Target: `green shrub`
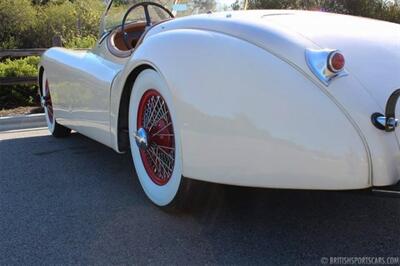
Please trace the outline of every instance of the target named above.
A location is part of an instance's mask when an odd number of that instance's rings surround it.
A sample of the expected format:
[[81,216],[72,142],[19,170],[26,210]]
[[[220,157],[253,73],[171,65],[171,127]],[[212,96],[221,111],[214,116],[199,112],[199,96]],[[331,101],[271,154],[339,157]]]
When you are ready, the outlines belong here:
[[2,87],[0,89],[0,109],[8,109],[15,108],[21,106],[37,106],[40,104],[39,97],[37,93],[37,85],[12,85],[14,86]]
[[[6,109],[21,106],[39,105],[39,101],[37,93],[37,85],[14,85],[10,86],[0,86],[0,109]],[[11,60],[12,59],[7,59],[3,62],[0,63],[0,77],[23,77],[30,76],[34,77],[38,75],[37,65],[38,65],[40,58],[36,56],[32,56],[21,59]]]
[[0,77],[24,77],[29,76],[33,77],[38,75],[38,71],[37,68],[40,58],[36,56],[30,56],[32,57],[28,57],[21,59],[12,60],[7,58],[4,62],[0,62]]
[[52,1],[45,5],[37,7],[39,20],[37,24],[36,32],[41,34],[35,37],[39,40],[35,47],[52,47],[52,38],[55,36],[61,36],[63,43],[67,43],[76,42],[76,38],[80,36],[97,36],[98,33],[100,20],[104,7],[100,0],[77,0],[72,2],[68,1]]
[[75,0],[74,5],[76,12],[77,16],[76,21],[77,28],[77,32],[79,36],[97,36],[99,33],[99,28],[101,17],[104,11],[105,7],[103,2],[99,0]]
[[[70,42],[78,36],[97,36],[98,32],[101,15],[104,10],[104,1],[100,0],[76,0],[72,1],[62,0],[51,0],[46,2],[46,4],[33,4],[31,0],[0,0],[0,49],[47,47],[52,47],[52,40],[54,36],[61,36],[64,43]],[[37,2],[33,1],[35,3],[42,3],[41,1]]]
[[25,43],[24,43],[29,37],[30,33],[34,32],[37,22],[37,12],[35,8],[31,4],[30,0],[0,0],[0,48],[6,48],[8,49],[24,47]]
[[40,20],[38,23],[37,32],[40,33],[39,42],[36,46],[39,47],[52,47],[52,38],[55,36],[61,36],[64,42],[74,37],[76,33],[76,14],[74,6],[71,2],[67,1],[61,4],[50,3],[40,8],[39,13]]
[[68,48],[91,48],[95,46],[97,39],[95,36],[92,36],[91,35],[84,37],[79,37],[81,36],[74,37],[65,44],[65,47]]

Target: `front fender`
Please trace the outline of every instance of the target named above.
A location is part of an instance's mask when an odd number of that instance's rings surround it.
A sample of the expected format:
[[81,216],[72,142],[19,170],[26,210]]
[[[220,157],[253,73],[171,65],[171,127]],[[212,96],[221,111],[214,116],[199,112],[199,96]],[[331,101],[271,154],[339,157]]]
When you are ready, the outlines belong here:
[[245,186],[310,189],[352,189],[371,187],[371,163],[367,144],[363,140],[363,136],[344,109],[331,97],[327,96],[316,83],[293,66],[259,47],[242,40],[219,33],[196,30],[173,30],[151,36],[135,51],[122,76],[127,77],[136,66],[146,63],[155,68],[165,79],[174,97],[174,102],[178,115],[178,127],[181,133],[184,176],[207,181]]

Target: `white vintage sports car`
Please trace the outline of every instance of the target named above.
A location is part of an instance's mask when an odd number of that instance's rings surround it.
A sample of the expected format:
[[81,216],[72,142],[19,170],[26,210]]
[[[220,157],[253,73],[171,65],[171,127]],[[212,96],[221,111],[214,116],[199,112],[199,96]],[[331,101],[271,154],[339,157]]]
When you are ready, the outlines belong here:
[[110,1],[101,23],[101,33],[96,47],[88,51],[77,51],[51,47],[43,56],[40,65],[40,93],[50,132],[56,137],[67,137],[72,129],[112,148],[119,153],[131,151],[135,168],[145,193],[158,206],[171,207],[184,200],[190,183],[185,177],[204,181],[243,186],[295,189],[347,190],[392,185],[400,180],[400,136],[397,131],[396,104],[400,91],[400,25],[376,20],[319,12],[284,10],[268,10],[246,11],[246,2],[238,4],[239,11],[231,11],[231,0],[185,1],[174,0],[164,2]]

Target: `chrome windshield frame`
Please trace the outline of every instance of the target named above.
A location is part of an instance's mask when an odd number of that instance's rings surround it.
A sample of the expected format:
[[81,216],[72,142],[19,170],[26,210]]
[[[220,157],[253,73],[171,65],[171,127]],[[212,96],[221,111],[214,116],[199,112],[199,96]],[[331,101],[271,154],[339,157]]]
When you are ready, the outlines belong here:
[[105,17],[107,14],[112,5],[113,1],[114,0],[109,0],[109,1],[106,6],[106,8],[102,15],[100,23],[99,32],[99,38],[103,38],[101,37],[108,32],[110,32],[105,30]]
[[[100,39],[106,34],[110,32],[118,26],[114,27],[110,29],[106,29],[105,27],[106,21],[106,17],[113,3],[113,0],[109,0],[107,4],[106,3],[106,8],[102,15],[100,23],[99,32],[99,39]],[[242,0],[242,8],[239,9],[241,10],[247,10],[248,2],[248,0]],[[175,0],[175,2],[178,2],[180,0]]]

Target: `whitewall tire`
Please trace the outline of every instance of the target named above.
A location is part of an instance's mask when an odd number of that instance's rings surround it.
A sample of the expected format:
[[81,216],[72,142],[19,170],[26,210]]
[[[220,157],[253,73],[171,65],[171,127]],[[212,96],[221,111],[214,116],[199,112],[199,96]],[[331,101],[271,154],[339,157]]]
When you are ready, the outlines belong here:
[[42,79],[42,97],[41,102],[45,112],[46,123],[51,134],[56,137],[65,137],[70,135],[71,130],[61,125],[56,122],[56,118],[54,112],[53,104],[51,96],[51,92],[50,85],[45,72],[43,72]]
[[131,93],[129,108],[129,136],[132,156],[137,175],[145,193],[152,202],[158,206],[167,208],[179,204],[177,195],[182,189],[183,184],[182,175],[182,158],[179,127],[173,103],[172,96],[166,84],[158,73],[151,69],[146,69],[140,73],[136,80]]

